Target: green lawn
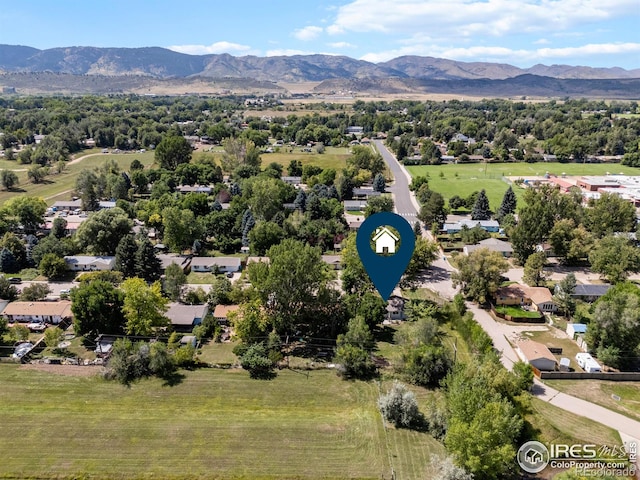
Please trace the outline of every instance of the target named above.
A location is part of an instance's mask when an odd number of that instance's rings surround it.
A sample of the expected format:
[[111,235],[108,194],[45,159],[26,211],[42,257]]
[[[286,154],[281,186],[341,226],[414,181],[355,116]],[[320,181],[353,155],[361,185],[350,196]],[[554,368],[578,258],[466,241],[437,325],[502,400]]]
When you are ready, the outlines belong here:
[[495,310],[499,313],[512,316],[512,317],[535,318],[540,318],[540,313],[536,311],[528,311],[516,306],[500,305],[502,306],[496,306]]
[[308,164],[317,166],[323,168],[332,168],[338,171],[346,167],[346,161],[351,155],[350,149],[333,147],[326,147],[325,152],[321,154],[316,153],[312,148],[312,153],[304,152],[296,147],[293,152],[289,152],[288,147],[280,147],[279,151],[272,153],[265,153],[261,155],[262,163],[263,168],[272,162],[276,162],[284,167],[284,174],[291,160],[299,160],[303,166]]
[[[131,163],[136,158],[145,165],[149,165],[153,163],[154,157],[154,152],[144,152],[146,153],[124,154],[101,154],[87,158],[77,163],[67,166],[63,173],[59,174],[51,174],[46,178],[44,183],[34,184],[28,181],[26,171],[16,172],[19,178],[20,182],[17,189],[12,191],[0,191],[0,204],[9,198],[18,195],[23,195],[36,196],[44,198],[50,206],[57,200],[69,199],[74,188],[76,179],[80,172],[85,169],[92,169],[103,164],[106,160],[115,160],[122,169],[128,170]],[[28,169],[30,165],[17,165],[13,168],[23,168]]]
[[[429,166],[406,166],[412,176],[429,175],[429,184],[431,189],[442,194],[446,201],[454,195],[458,195],[464,198],[473,192],[485,189],[490,202],[491,209],[495,211],[499,207],[508,184],[503,177],[510,176],[522,177],[531,176],[543,176],[546,172],[559,175],[563,173],[570,175],[603,175],[608,172],[635,175],[639,174],[640,170],[618,164],[602,164],[554,163],[541,162],[532,164],[522,162],[518,163],[460,164],[448,164]],[[524,190],[520,188],[513,188],[520,201]],[[440,172],[444,173],[444,177],[440,177]]]
[[308,377],[282,370],[274,381],[250,380],[243,370],[204,369],[186,373],[182,382],[173,387],[163,386],[160,380],[145,380],[128,388],[94,377],[86,378],[34,371],[11,365],[0,365],[0,418],[0,451],[4,452],[0,468],[0,478],[243,478],[259,479],[286,478],[315,479],[361,478],[390,478],[391,461],[399,479],[423,478],[431,452],[442,453],[442,447],[428,434],[389,429],[387,442],[376,404],[378,388],[376,383],[344,382],[332,371],[312,371]]
[[[618,382],[595,380],[553,380],[544,382],[556,389],[574,396],[584,399],[620,413],[634,419],[640,421],[640,383],[636,382]],[[620,396],[620,400],[615,400],[612,395]]]
[[617,431],[581,416],[568,412],[536,398],[532,398],[530,412],[524,417],[533,424],[539,439],[545,443],[555,443],[578,444],[585,443],[610,446],[621,445],[620,437]]

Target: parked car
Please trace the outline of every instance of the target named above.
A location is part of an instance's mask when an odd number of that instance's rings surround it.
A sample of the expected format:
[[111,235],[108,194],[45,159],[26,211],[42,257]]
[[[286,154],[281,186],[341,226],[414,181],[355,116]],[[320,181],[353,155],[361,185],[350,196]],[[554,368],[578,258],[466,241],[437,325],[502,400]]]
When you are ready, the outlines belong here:
[[31,322],[26,325],[29,330],[33,332],[43,332],[47,328],[45,323],[41,322]]
[[59,295],[69,295],[70,293],[70,289],[61,289],[59,293],[61,294]]
[[22,283],[22,279],[18,277],[11,277],[7,280],[12,284],[20,284]]

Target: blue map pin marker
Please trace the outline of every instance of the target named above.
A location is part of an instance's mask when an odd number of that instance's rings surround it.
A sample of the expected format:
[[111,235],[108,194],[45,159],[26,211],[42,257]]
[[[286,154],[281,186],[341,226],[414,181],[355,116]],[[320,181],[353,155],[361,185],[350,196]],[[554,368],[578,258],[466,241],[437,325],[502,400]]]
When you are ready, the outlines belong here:
[[[415,246],[415,235],[411,226],[404,218],[394,213],[386,212],[381,212],[370,216],[364,221],[357,233],[356,244],[360,258],[370,278],[384,301],[388,299],[405,271],[412,257]],[[386,227],[392,227],[399,233],[400,238],[392,231]],[[376,251],[371,248],[371,240],[373,240]]]

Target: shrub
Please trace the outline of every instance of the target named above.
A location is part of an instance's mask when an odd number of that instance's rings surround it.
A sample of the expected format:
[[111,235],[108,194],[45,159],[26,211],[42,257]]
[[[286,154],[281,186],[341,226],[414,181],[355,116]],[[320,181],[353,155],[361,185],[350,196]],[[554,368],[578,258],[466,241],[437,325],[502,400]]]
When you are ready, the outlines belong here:
[[378,406],[385,420],[392,423],[397,427],[409,428],[420,423],[421,417],[418,407],[415,395],[407,389],[405,385],[399,382],[395,381],[391,389],[385,394],[380,396],[378,400]]
[[243,369],[248,370],[251,378],[269,379],[273,377],[274,362],[269,357],[265,346],[261,343],[256,343],[247,347],[240,359],[241,365]]

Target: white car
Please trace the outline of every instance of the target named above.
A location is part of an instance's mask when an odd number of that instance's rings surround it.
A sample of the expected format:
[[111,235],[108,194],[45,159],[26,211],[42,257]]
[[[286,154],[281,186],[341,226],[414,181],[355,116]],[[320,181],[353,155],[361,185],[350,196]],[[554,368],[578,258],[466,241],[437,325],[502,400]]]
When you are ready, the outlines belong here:
[[39,322],[32,322],[26,325],[28,329],[32,332],[43,332],[47,328],[45,323]]

